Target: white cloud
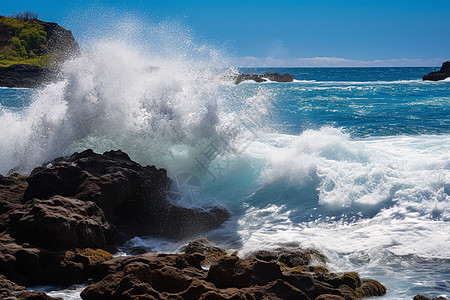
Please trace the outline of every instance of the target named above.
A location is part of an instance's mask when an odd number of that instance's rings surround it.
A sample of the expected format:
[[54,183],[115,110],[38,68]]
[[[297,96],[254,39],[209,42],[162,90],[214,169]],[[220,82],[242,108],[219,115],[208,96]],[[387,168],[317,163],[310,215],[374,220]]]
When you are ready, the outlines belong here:
[[440,66],[446,59],[442,58],[430,59],[410,59],[406,58],[385,60],[373,60],[369,61],[361,60],[355,60],[343,58],[331,57],[293,58],[285,59],[271,58],[273,57],[259,58],[250,56],[248,57],[240,57],[232,60],[233,65],[237,67],[417,67]]

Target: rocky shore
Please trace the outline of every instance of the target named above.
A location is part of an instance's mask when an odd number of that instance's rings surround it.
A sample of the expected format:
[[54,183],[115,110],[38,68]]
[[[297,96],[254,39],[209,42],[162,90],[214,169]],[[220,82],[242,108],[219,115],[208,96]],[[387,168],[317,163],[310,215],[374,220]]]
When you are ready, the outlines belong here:
[[91,284],[82,291],[81,296],[83,300],[115,299],[262,299],[351,300],[386,294],[386,289],[378,280],[364,279],[354,272],[332,273],[326,267],[327,258],[317,250],[292,247],[258,251],[244,258],[212,245],[205,239],[196,240],[181,248],[179,254],[145,253],[139,255],[113,258],[116,247],[132,237],[143,235],[180,240],[195,238],[210,230],[218,227],[230,217],[229,211],[221,207],[206,207],[200,210],[189,209],[173,203],[168,197],[170,182],[165,170],[150,166],[141,166],[119,150],[96,154],[91,149],[68,157],[58,158],[32,171],[29,177],[16,174],[0,178],[0,295],[1,299],[55,299],[40,292],[27,290],[24,286],[59,284],[69,285],[77,283]]

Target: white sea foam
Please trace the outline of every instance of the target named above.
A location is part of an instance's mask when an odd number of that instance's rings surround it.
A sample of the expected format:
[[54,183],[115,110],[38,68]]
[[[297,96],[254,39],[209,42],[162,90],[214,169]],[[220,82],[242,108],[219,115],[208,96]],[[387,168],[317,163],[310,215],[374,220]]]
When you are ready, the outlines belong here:
[[[368,250],[374,247],[383,247],[399,255],[413,254],[426,257],[450,258],[448,251],[450,244],[450,199],[448,195],[450,191],[450,136],[403,136],[355,140],[333,128],[323,128],[319,131],[307,130],[299,136],[271,135],[252,144],[246,154],[266,161],[260,173],[259,198],[263,197],[264,190],[281,182],[287,182],[299,192],[294,205],[288,198],[281,202],[273,201],[262,209],[257,206],[247,210],[239,222],[240,234],[245,237],[243,248],[249,250],[269,244],[294,243],[347,253],[357,250]],[[314,221],[294,222],[296,206],[300,206],[301,201],[308,201],[300,191],[306,185],[312,185],[316,191],[315,199],[318,213]],[[352,211],[361,217],[351,219],[346,216]],[[266,196],[272,196],[269,191]]]

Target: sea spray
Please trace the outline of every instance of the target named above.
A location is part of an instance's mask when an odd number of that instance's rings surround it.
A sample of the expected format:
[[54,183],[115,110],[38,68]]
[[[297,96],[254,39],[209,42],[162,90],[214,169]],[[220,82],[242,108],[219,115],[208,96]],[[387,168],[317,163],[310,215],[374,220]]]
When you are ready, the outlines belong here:
[[[215,51],[204,46],[200,47],[186,41],[184,35],[180,33],[180,47],[174,47],[176,31],[165,37],[170,40],[171,52],[167,53],[164,43],[157,52],[144,54],[125,40],[108,40],[93,41],[80,55],[63,64],[58,82],[50,84],[36,91],[31,104],[20,113],[5,111],[0,116],[7,129],[1,132],[2,145],[0,149],[3,159],[0,168],[2,175],[11,170],[27,173],[33,168],[55,157],[90,148],[100,152],[119,148],[144,165],[149,163],[168,168],[170,172],[190,168],[195,162],[193,158],[207,139],[217,139],[219,131],[224,131],[240,112],[224,107],[225,98],[218,90],[231,84],[229,79],[235,71],[225,66]],[[236,102],[246,103],[241,96]],[[255,103],[254,97],[248,100]]]

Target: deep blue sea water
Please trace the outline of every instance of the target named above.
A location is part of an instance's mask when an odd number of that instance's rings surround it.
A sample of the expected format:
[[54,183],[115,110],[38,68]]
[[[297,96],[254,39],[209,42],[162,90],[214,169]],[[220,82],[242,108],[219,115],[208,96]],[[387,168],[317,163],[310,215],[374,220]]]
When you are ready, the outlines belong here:
[[[12,169],[26,173],[49,159],[87,148],[100,152],[120,148],[141,163],[165,167],[174,178],[190,170],[211,142],[221,149],[229,147],[216,153],[203,174],[196,174],[198,181],[195,192],[188,186],[185,197],[174,199],[184,205],[195,206],[211,203],[226,206],[233,214],[232,219],[207,236],[212,242],[229,249],[238,249],[243,256],[257,249],[286,245],[317,248],[327,255],[332,271],[357,271],[363,276],[377,279],[387,286],[388,292],[384,299],[410,299],[419,293],[431,296],[450,295],[450,81],[423,82],[420,77],[439,68],[277,68],[241,69],[240,72],[257,73],[273,72],[294,74],[296,80],[291,83],[263,83],[245,82],[238,85],[222,80],[221,71],[199,72],[183,65],[163,64],[158,72],[151,74],[138,71],[141,64],[128,61],[121,64],[120,56],[111,58],[112,66],[105,63],[105,50],[100,55],[68,62],[60,82],[38,89],[0,89],[0,173],[6,174]],[[183,243],[141,237],[131,240],[129,246],[143,246],[156,251],[174,252]]]

